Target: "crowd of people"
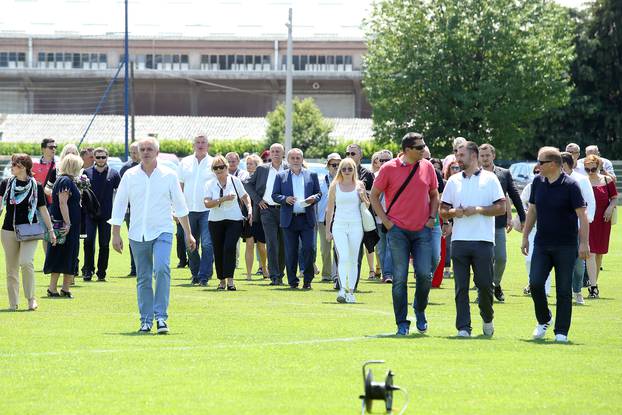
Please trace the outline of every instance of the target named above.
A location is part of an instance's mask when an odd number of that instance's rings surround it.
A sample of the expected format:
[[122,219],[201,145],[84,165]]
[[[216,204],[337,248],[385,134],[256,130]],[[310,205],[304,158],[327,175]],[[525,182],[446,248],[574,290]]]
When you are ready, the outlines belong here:
[[[148,137],[130,145],[130,158],[118,172],[108,165],[108,150],[65,145],[58,161],[55,157],[57,145],[52,138],[41,141],[42,156],[36,164],[26,153],[11,156],[11,176],[0,183],[4,220],[1,237],[5,253],[9,309],[19,308],[19,271],[29,311],[37,309],[34,279],[34,255],[40,238],[46,254],[43,272],[50,275],[46,296],[72,298],[71,286],[79,275],[86,281],[106,281],[111,239],[115,252],[125,249],[120,230],[124,221],[129,230],[130,276],[136,277],[141,332],[151,332],[155,320],[157,333],[167,333],[171,270],[170,256],[175,239],[181,268],[188,265],[190,284],[206,287],[216,271],[217,290],[235,291],[235,270],[239,266],[241,240],[245,243],[244,265],[247,279],[252,279],[254,264],[259,264],[258,273],[273,286],[287,285],[292,289],[311,290],[315,277],[335,285],[337,303],[355,303],[363,256],[370,267],[369,279],[391,284],[397,336],[409,335],[407,280],[412,260],[416,284],[413,305],[416,330],[424,334],[428,329],[426,311],[431,289],[441,286],[443,279],[454,277],[457,337],[470,337],[473,332],[469,297],[471,271],[485,337],[494,335],[494,301],[504,302],[503,277],[507,262],[506,235],[513,229],[522,233],[521,250],[526,259],[528,283],[523,292],[532,296],[537,324],[532,337],[541,339],[554,320],[547,299],[551,289],[551,271],[554,267],[556,306],[554,329],[556,341],[568,341],[573,297],[576,304],[585,304],[581,289],[586,285],[589,298],[599,298],[598,278],[604,255],[608,252],[611,226],[616,220],[616,178],[610,161],[600,156],[597,146],[588,146],[582,159],[579,146],[570,142],[563,153],[552,147],[540,148],[533,178],[520,195],[508,170],[495,165],[496,151],[491,144],[478,145],[459,136],[453,142],[453,153],[441,159],[432,157],[421,133],[408,133],[402,139],[399,155],[385,149],[371,155],[371,171],[362,166],[363,152],[358,144],[349,144],[344,155],[333,153],[326,157],[327,175],[321,176],[307,167],[302,149],[287,150],[276,142],[265,153],[244,155],[245,169],[240,168],[241,156],[234,152],[209,156],[210,141],[202,134],[193,139],[193,153],[180,161],[177,172],[158,162],[159,142]],[[84,261],[79,269],[80,239],[83,243]],[[321,267],[316,267],[316,255],[321,256]]]

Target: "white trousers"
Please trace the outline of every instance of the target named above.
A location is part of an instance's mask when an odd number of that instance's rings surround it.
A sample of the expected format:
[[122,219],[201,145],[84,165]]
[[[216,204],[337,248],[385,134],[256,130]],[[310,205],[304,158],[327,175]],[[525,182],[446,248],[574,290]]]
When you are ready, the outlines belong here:
[[343,289],[347,288],[354,292],[358,276],[358,257],[363,235],[362,222],[348,222],[334,221],[332,232],[338,259],[338,274],[340,286]]

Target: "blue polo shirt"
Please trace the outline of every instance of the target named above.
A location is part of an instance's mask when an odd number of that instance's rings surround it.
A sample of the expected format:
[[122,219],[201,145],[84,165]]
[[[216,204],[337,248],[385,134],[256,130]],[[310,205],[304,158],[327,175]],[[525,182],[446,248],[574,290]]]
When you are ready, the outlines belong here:
[[576,246],[578,235],[578,222],[575,209],[585,207],[586,205],[577,182],[563,172],[557,180],[551,183],[543,176],[537,175],[533,181],[529,203],[535,204],[537,211],[537,232],[535,238],[535,244],[542,246]]
[[91,188],[100,204],[101,220],[108,220],[111,216],[114,190],[118,188],[121,179],[119,173],[115,170],[109,167],[101,173],[96,170],[95,166],[85,169],[85,173],[89,179],[91,184]]

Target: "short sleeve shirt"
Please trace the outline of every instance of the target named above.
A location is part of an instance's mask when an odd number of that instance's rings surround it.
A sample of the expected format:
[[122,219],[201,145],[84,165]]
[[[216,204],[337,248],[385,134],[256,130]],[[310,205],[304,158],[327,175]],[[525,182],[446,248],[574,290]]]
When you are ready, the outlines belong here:
[[578,235],[578,223],[575,209],[585,207],[586,205],[577,182],[563,172],[556,181],[551,183],[543,176],[538,175],[533,179],[529,203],[536,205],[537,217],[537,230],[534,243],[541,246],[576,246]]
[[218,206],[211,208],[208,220],[213,222],[217,221],[228,220],[241,221],[243,218],[239,204],[244,202],[238,202],[237,197],[242,197],[247,194],[241,181],[235,176],[229,175],[226,182],[226,186],[222,187],[217,179],[207,182],[205,190],[205,197],[214,200],[218,199],[223,196],[232,195],[237,196],[232,200],[223,202]]
[[[500,200],[504,200],[504,194],[500,182],[494,173],[482,169],[468,177],[463,173],[455,174],[451,176],[446,184],[441,200],[442,202],[455,208],[464,207],[489,206]],[[495,243],[495,217],[476,214],[471,216],[453,219],[452,241],[482,241]]]
[[[388,216],[390,220],[400,228],[411,231],[417,231],[422,229],[430,216],[435,216],[437,212],[430,212],[430,201],[429,192],[438,188],[437,176],[433,165],[428,161],[424,159],[419,161],[419,167],[409,183],[390,210]],[[385,194],[386,205],[388,209],[400,188],[416,164],[407,164],[398,157],[383,165],[373,183],[373,187]]]
[[[30,193],[22,202],[16,205],[13,205],[7,202],[6,207],[6,211],[2,228],[3,230],[14,231],[13,222],[13,216],[15,211],[15,224],[24,224],[29,223],[28,217],[29,201]],[[43,191],[43,187],[37,182],[37,208],[46,205],[46,199]],[[9,191],[8,186],[9,179],[5,179],[0,184],[0,197],[9,197],[5,194]],[[17,180],[17,186],[23,186],[27,185],[27,182]],[[37,214],[35,214],[33,218],[33,223],[38,223]]]

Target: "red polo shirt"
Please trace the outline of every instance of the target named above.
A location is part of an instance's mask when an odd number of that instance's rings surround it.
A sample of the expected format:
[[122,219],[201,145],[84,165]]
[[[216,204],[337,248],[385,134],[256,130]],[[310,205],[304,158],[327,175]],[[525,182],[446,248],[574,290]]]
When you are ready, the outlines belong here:
[[[430,216],[436,216],[436,212],[431,215],[429,191],[439,188],[434,166],[427,160],[423,159],[419,162],[419,168],[391,209],[388,216],[391,221],[401,228],[411,231],[417,231],[422,229]],[[408,176],[414,165],[405,163],[399,158],[395,158],[382,166],[377,177],[372,185],[385,194],[386,205],[388,210],[397,192]]]

